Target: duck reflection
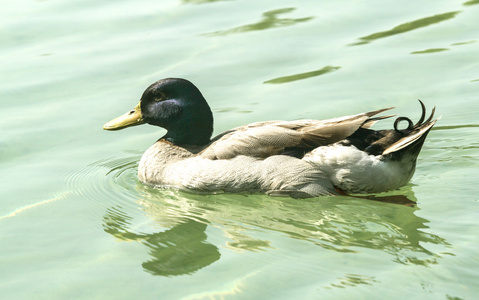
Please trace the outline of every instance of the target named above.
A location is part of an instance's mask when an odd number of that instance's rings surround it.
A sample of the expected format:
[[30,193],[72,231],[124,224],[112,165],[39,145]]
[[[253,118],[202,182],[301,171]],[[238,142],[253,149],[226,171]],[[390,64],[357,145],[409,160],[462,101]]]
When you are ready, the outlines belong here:
[[278,15],[287,13],[292,12],[296,8],[284,8],[264,12],[262,20],[252,24],[249,24],[225,30],[213,32],[209,35],[225,35],[235,33],[254,31],[269,29],[277,27],[281,27],[294,25],[298,23],[305,22],[313,19],[313,17],[295,18],[279,18]]
[[[142,196],[138,203],[151,222],[163,230],[150,233],[133,233],[133,218],[119,208],[108,208],[103,221],[105,231],[119,239],[140,242],[149,248],[151,259],[141,264],[146,271],[156,275],[173,276],[192,273],[215,262],[220,259],[219,245],[213,245],[207,241],[206,228],[211,227],[221,230],[226,241],[222,247],[238,251],[268,251],[274,247],[275,240],[264,240],[265,233],[270,231],[279,232],[291,238],[308,241],[315,245],[331,251],[351,253],[362,252],[364,248],[376,250],[389,254],[394,262],[403,264],[428,265],[436,263],[441,254],[427,249],[431,245],[448,245],[444,239],[426,231],[428,221],[414,214],[420,209],[414,207],[377,202],[383,198],[366,200],[347,197],[329,197],[299,200],[284,198],[275,198],[262,195],[241,195],[235,194],[201,195],[169,190],[157,190],[139,184],[137,188]],[[406,198],[415,198],[411,191],[405,190]]]
[[148,234],[139,234],[128,231],[127,229],[132,219],[124,214],[119,208],[113,208],[108,210],[104,218],[104,230],[119,239],[129,241],[135,241],[140,242],[145,245],[150,249],[149,254],[153,258],[141,264],[146,271],[155,275],[172,276],[187,274],[192,273],[216,261],[221,257],[217,247],[205,241],[206,237],[205,230],[207,226],[206,222],[200,222],[190,219],[181,218],[176,225],[165,231]]

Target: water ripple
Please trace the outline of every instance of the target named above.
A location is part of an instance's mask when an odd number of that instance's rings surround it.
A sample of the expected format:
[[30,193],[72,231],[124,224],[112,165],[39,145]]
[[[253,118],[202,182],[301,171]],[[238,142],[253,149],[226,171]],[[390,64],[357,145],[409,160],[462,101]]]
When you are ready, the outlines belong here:
[[[138,195],[134,188],[137,182],[137,163],[139,159],[138,155],[127,155],[126,157],[103,159],[90,164],[78,170],[74,173],[66,177],[65,182],[66,190],[72,191],[80,199],[76,201],[75,207],[85,213],[92,215],[97,215],[99,211],[103,211],[106,205],[113,203],[124,208],[131,208],[136,206],[135,201]],[[137,209],[127,209],[133,212]]]

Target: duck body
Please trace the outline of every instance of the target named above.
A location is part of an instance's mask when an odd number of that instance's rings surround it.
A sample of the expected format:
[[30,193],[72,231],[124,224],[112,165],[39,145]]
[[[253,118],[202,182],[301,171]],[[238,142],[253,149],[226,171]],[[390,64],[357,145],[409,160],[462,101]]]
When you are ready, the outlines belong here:
[[230,159],[210,160],[186,151],[182,148],[164,140],[160,140],[149,148],[143,155],[140,161],[138,169],[138,176],[141,181],[153,186],[168,186],[201,192],[264,192],[274,196],[287,195],[295,197],[308,197],[339,194],[341,190],[346,193],[377,193],[396,189],[406,184],[413,175],[415,167],[415,161],[411,159],[407,162],[386,162],[377,157],[365,153],[352,146],[344,146],[339,143],[319,148],[307,153],[302,159],[285,155],[273,155],[263,159],[244,155],[239,155]]
[[[212,112],[197,87],[185,79],[169,78],[153,83],[144,93],[137,107],[126,114],[105,124],[104,129],[114,130],[147,122],[165,128],[168,132],[148,149],[143,155],[138,165],[138,176],[141,181],[155,187],[172,187],[206,193],[227,192],[260,192],[278,196],[288,196],[300,198],[349,193],[378,193],[396,189],[406,184],[414,174],[416,160],[427,134],[437,120],[431,121],[433,114],[424,122],[425,108],[421,101],[422,119],[415,125],[406,117],[397,118],[393,129],[376,131],[368,128],[375,122],[389,117],[373,117],[390,108],[349,116],[326,120],[274,121],[258,122],[235,128],[210,139],[213,128]],[[408,128],[401,130],[397,129],[400,121],[408,121]]]
[[[140,161],[138,175],[141,181],[154,186],[171,186],[201,192],[229,192],[233,193],[248,192],[265,192],[272,194],[281,191],[299,196],[304,193],[311,195],[326,195],[334,192],[334,188],[322,173],[307,162],[291,156],[275,155],[265,158],[260,158],[244,155],[239,155],[229,159],[222,159],[212,160],[197,154],[186,153],[164,140],[160,140],[149,148],[143,155]],[[169,154],[173,152],[183,152],[183,155],[172,158]],[[162,160],[165,156],[172,159],[168,161]]]

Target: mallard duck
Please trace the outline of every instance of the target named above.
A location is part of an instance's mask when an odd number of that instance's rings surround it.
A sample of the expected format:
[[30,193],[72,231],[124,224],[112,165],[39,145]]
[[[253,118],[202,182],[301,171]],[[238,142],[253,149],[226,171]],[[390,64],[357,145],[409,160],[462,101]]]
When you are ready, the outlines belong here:
[[[115,130],[146,123],[164,128],[168,131],[142,155],[138,168],[138,177],[143,183],[157,187],[172,187],[200,192],[260,192],[276,196],[309,197],[344,194],[378,193],[396,189],[406,184],[413,175],[418,155],[428,133],[438,119],[433,120],[434,108],[428,119],[424,121],[426,112],[424,104],[420,101],[422,115],[416,125],[407,117],[399,117],[395,120],[393,129],[376,131],[369,128],[376,122],[393,116],[373,117],[392,108],[386,108],[359,114],[324,120],[271,121],[257,122],[229,130],[211,138],[213,130],[213,118],[212,111],[198,88],[188,80],[177,78],[166,78],[158,81],[149,86],[134,109],[104,125],[104,130]],[[407,128],[399,129],[399,122],[407,121]]]

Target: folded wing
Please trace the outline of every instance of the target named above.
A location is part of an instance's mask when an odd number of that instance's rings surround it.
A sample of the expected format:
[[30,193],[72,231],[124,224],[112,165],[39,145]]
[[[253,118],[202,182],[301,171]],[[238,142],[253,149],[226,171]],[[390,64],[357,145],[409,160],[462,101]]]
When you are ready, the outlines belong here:
[[362,126],[369,127],[371,123],[378,120],[370,117],[392,108],[386,108],[365,113],[326,120],[272,121],[254,123],[233,129],[220,135],[214,139],[212,143],[199,154],[203,157],[210,159],[230,159],[240,155],[245,155],[253,157],[264,158],[282,153],[287,148],[296,148],[310,149],[334,143],[344,139],[352,134]]

